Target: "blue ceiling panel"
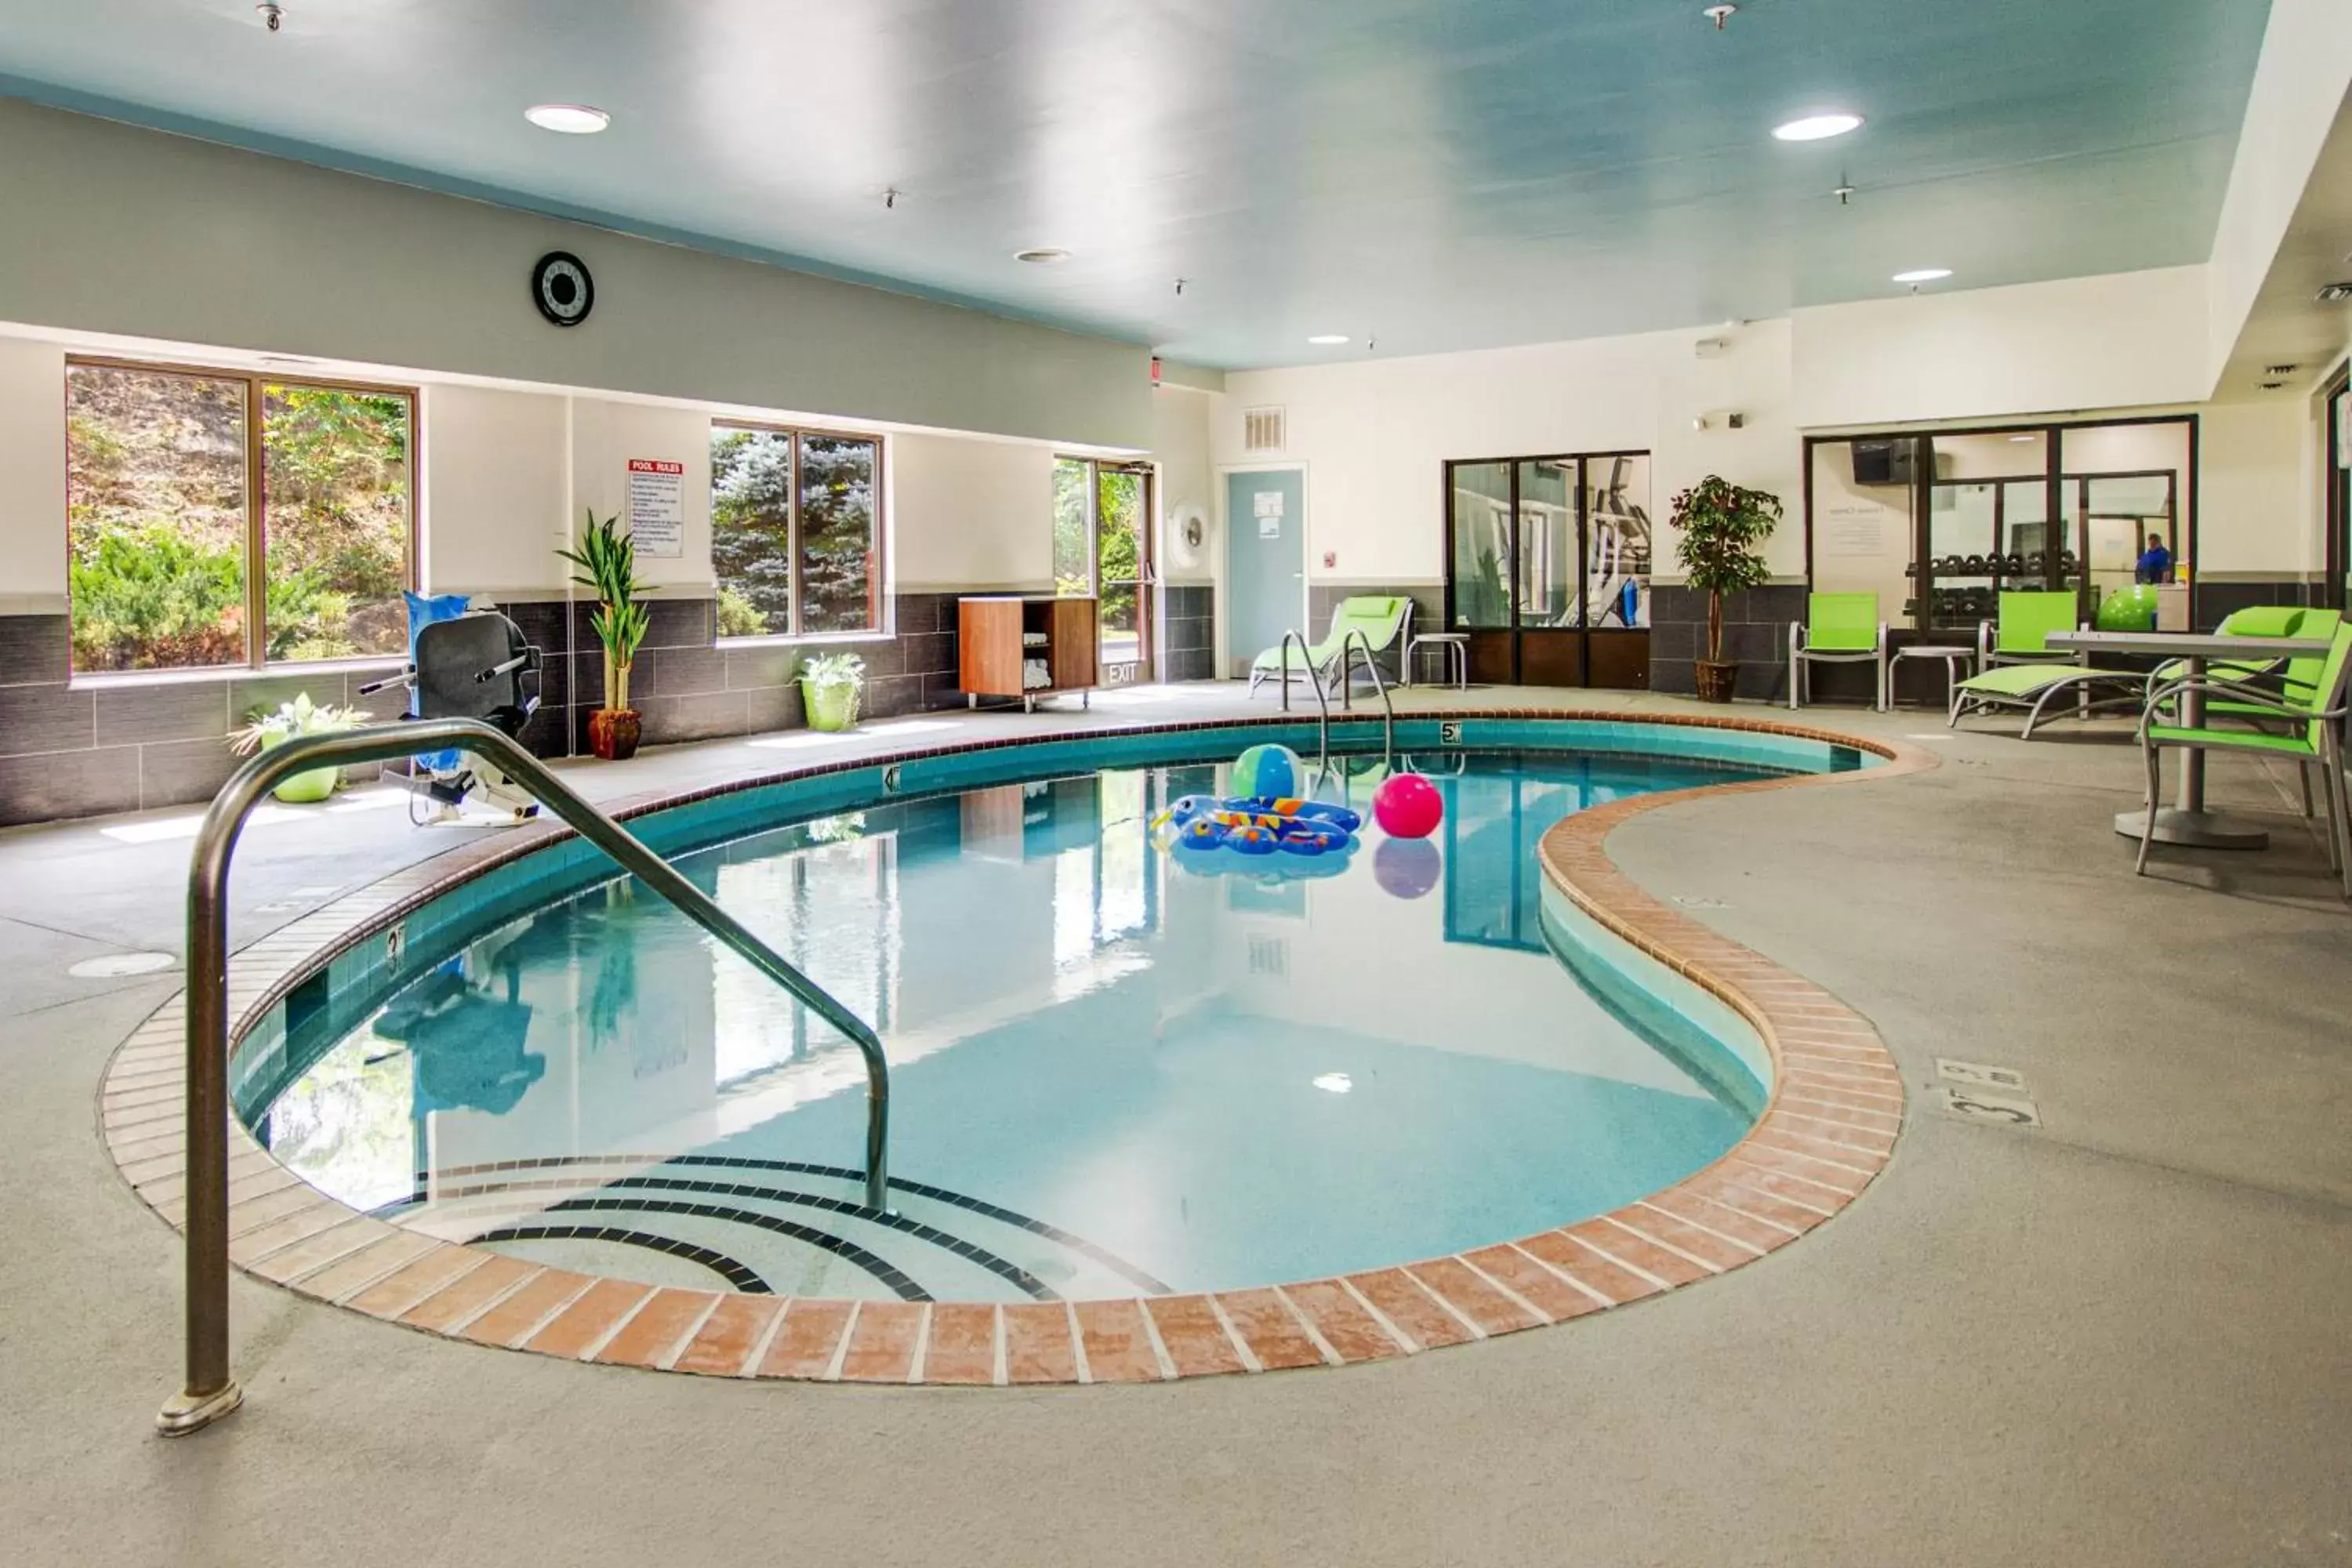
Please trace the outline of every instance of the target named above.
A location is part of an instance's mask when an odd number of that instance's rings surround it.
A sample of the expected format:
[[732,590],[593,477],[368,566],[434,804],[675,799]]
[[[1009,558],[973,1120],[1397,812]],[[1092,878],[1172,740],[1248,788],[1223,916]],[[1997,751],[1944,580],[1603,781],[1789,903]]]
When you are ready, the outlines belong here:
[[[2267,12],[2267,0],[1747,0],[1718,33],[1693,0],[287,0],[275,35],[247,0],[7,0],[0,7],[0,91],[1124,337],[1214,366],[1295,363],[1333,354],[1422,353],[1682,326],[1891,293],[1894,271],[1940,265],[1964,288],[2201,261],[2208,254]],[[592,102],[615,117],[604,135],[561,137],[527,125],[520,110],[537,101]],[[1815,144],[1774,142],[1772,125],[1827,107],[1865,115],[1861,131]],[[1049,245],[1074,253],[1058,267],[1024,266],[1013,252]],[[1346,350],[1308,349],[1314,332],[1349,333]]]

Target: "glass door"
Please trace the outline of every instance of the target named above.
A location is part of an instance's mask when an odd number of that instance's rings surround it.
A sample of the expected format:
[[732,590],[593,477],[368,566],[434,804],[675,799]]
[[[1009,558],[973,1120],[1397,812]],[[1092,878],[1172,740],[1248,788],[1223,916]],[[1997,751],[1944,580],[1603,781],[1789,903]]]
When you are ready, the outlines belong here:
[[1106,685],[1152,679],[1151,599],[1157,577],[1153,571],[1150,520],[1151,472],[1146,468],[1097,465],[1094,489],[1098,624],[1098,656]]
[[1518,681],[1531,685],[1570,686],[1582,684],[1584,606],[1581,586],[1580,528],[1578,510],[1582,491],[1577,459],[1533,458],[1516,463],[1517,542],[1515,613],[1517,630]]
[[1153,477],[1150,468],[1066,458],[1056,460],[1055,478],[1054,564],[1056,595],[1097,599],[1099,675],[1103,685],[1148,681],[1153,678],[1152,600],[1157,584],[1151,529]]

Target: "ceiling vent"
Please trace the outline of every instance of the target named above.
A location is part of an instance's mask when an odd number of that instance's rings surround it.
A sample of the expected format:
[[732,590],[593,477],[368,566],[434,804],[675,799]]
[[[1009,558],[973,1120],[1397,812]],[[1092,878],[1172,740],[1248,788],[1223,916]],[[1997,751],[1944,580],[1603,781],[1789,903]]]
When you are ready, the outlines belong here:
[[2291,374],[2299,369],[2299,364],[2293,363],[2272,363],[2264,367],[2264,374],[2269,376],[2277,377]]
[[1244,410],[1244,448],[1248,453],[1280,453],[1285,447],[1285,411],[1279,407],[1261,407]]
[[2316,293],[2317,301],[2324,303],[2338,303],[2352,301],[2352,281],[2337,281],[2323,286]]

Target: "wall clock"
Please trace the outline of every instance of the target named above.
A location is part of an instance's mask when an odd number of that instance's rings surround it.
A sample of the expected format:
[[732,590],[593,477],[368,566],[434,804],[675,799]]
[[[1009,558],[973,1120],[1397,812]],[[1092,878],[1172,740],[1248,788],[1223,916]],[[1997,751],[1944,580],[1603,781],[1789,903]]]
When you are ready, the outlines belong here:
[[573,327],[587,318],[593,305],[593,285],[586,267],[576,256],[559,250],[543,256],[533,266],[531,280],[533,300],[541,315],[559,327]]

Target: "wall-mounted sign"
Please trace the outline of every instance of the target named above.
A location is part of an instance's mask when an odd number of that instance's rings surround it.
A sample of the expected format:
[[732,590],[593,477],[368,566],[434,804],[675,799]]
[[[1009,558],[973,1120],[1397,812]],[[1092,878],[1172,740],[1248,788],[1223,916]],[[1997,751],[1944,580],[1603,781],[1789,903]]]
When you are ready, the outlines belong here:
[[681,558],[684,548],[684,465],[680,462],[655,459],[629,459],[627,464],[628,477],[627,509],[628,530],[639,553],[647,557]]
[[1873,500],[1841,500],[1827,506],[1819,537],[1826,556],[1873,558],[1882,555],[1885,547],[1885,535],[1889,509]]

